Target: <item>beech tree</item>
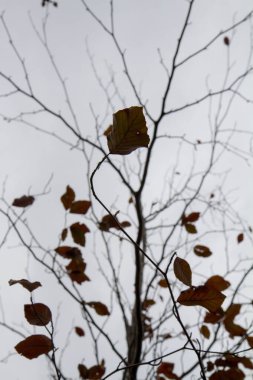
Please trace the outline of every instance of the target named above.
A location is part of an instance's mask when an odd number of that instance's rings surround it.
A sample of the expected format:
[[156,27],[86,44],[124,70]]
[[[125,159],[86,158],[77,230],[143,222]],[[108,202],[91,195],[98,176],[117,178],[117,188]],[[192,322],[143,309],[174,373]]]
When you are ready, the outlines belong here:
[[[221,24],[214,17],[215,9],[224,10],[225,2],[208,2],[204,13],[201,2],[194,0],[164,3],[144,1],[140,4],[109,1],[103,4],[81,0],[72,4],[47,0],[37,4],[42,20],[28,14],[29,27],[38,47],[29,58],[19,46],[23,38],[16,35],[7,13],[1,15],[2,37],[7,57],[0,66],[2,131],[15,130],[29,162],[37,161],[41,149],[46,155],[48,144],[53,144],[55,157],[59,154],[59,176],[54,179],[50,165],[46,170],[49,180],[37,178],[14,189],[9,187],[10,177],[2,181],[1,214],[1,249],[4,255],[23,253],[24,267],[12,265],[6,258],[8,279],[2,286],[1,329],[15,342],[0,359],[3,366],[12,366],[20,354],[28,376],[30,359],[39,360],[43,368],[48,361],[48,379],[121,379],[125,380],[158,379],[251,379],[253,371],[252,282],[252,231],[248,206],[241,202],[251,172],[253,135],[250,118],[253,100],[252,87],[253,12],[249,3],[239,12],[240,3],[235,0]],[[79,30],[79,16],[82,20],[83,36],[88,35],[84,46],[80,47],[90,68],[87,79],[93,71],[92,87],[86,87],[83,78],[78,81],[74,71],[82,64],[80,57],[72,55],[74,45],[66,43],[67,34]],[[89,25],[95,28],[101,42],[111,49],[105,60],[97,56],[96,45],[89,41]],[[165,40],[154,41],[157,48],[152,59],[142,49],[141,38],[156,36],[160,27]],[[73,73],[66,79],[56,52],[61,43],[66,54],[64,60],[73,64]],[[84,89],[91,102],[83,106],[79,95]],[[64,36],[61,26],[68,15],[71,21]],[[17,297],[26,297],[22,311]],[[30,155],[32,136],[37,139]],[[15,315],[7,310],[15,303]],[[136,38],[137,50],[129,41],[134,42],[132,32]],[[8,154],[15,154],[11,145]],[[55,88],[45,84],[53,81]],[[27,168],[20,166],[21,175]]]

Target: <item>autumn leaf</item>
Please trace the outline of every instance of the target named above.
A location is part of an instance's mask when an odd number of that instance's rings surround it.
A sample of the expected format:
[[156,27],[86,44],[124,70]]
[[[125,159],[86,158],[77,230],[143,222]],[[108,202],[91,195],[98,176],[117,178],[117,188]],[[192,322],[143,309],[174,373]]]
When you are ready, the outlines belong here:
[[24,305],[24,309],[25,317],[30,324],[33,325],[40,326],[44,326],[48,324],[52,319],[52,315],[50,309],[45,305],[41,303],[35,303],[33,304],[28,304]]
[[52,342],[47,336],[43,335],[33,335],[20,342],[15,346],[16,351],[21,355],[24,356],[29,359],[33,359],[43,354],[47,354],[49,352],[53,349],[53,345]]
[[92,301],[93,302],[89,302],[85,304],[87,305],[94,309],[98,315],[104,316],[109,315],[110,315],[109,310],[108,312],[107,306],[100,302],[96,302]]
[[166,279],[161,279],[160,281],[159,279],[158,285],[163,288],[168,288],[168,285]]
[[232,368],[234,369],[225,370],[221,370],[214,373],[209,377],[209,380],[243,380],[245,377],[244,373],[239,369],[237,368]]
[[197,256],[204,257],[208,257],[213,254],[212,253],[211,250],[207,247],[203,245],[196,245],[193,250],[194,250],[194,252]]
[[191,234],[195,234],[197,233],[197,229],[195,225],[190,223],[187,223],[184,225],[187,232]]
[[180,380],[178,376],[177,375],[173,373],[174,365],[173,363],[167,362],[163,362],[158,366],[157,370],[157,374],[166,376],[169,380],[170,379]]
[[187,286],[191,286],[192,284],[192,272],[190,266],[187,261],[178,257],[176,257],[176,258],[174,261],[174,273],[177,278]]
[[181,219],[181,224],[184,225],[188,223],[192,223],[197,221],[198,220],[200,216],[200,212],[193,212],[186,216],[184,214]]
[[224,44],[227,46],[231,45],[230,44],[230,41],[228,37],[226,35],[223,40]]
[[61,197],[61,201],[65,209],[68,210],[71,206],[75,199],[75,193],[73,189],[68,185],[65,192]]
[[253,348],[253,337],[251,336],[250,336],[246,338],[248,343],[251,348]]
[[83,364],[79,364],[78,367],[79,375],[81,378],[82,379],[87,380],[88,378],[88,368],[84,365]]
[[22,197],[14,199],[13,203],[12,204],[13,206],[23,208],[27,207],[33,204],[33,203],[35,199],[33,196],[29,196],[23,195]]
[[223,291],[227,289],[231,284],[222,277],[218,275],[214,275],[207,280],[204,285],[211,287],[219,291]]
[[79,214],[86,214],[89,209],[91,205],[91,202],[89,201],[84,200],[80,200],[72,203],[70,209],[70,213]]
[[81,246],[85,246],[85,234],[89,232],[91,232],[90,231],[86,225],[78,222],[73,224],[70,227],[71,234],[73,239],[75,243],[80,245]]
[[245,234],[242,233],[238,234],[237,239],[238,244],[242,242],[244,239],[244,235]]
[[99,224],[99,229],[102,231],[108,232],[110,229],[110,228],[114,228],[118,230],[120,230],[120,226],[121,228],[125,228],[131,226],[131,224],[127,221],[119,222],[116,216],[113,216],[109,214],[108,214],[104,216]]
[[204,320],[205,323],[215,324],[221,322],[224,318],[225,313],[224,312],[222,308],[220,308],[214,312],[210,312],[206,313]]
[[207,339],[209,339],[210,335],[210,331],[208,327],[206,325],[202,325],[200,329],[200,333]]
[[77,258],[82,256],[81,253],[80,249],[75,247],[67,246],[56,247],[55,252],[57,253],[64,258],[69,259]]
[[242,304],[231,304],[227,310],[226,312],[224,321],[223,321],[225,329],[228,331],[231,337],[238,336],[243,336],[246,332],[247,330],[239,325],[234,323],[234,318],[240,313],[241,305]]
[[76,334],[80,337],[81,337],[85,336],[85,332],[84,331],[81,327],[76,326],[75,329]]
[[9,281],[9,285],[11,286],[16,284],[20,284],[26,289],[31,292],[41,286],[42,286],[40,282],[36,281],[37,282],[31,282],[25,279],[18,280],[14,280],[10,279]]
[[86,264],[81,257],[76,257],[78,258],[73,258],[69,264],[66,267],[67,272],[69,276],[73,282],[78,282],[76,283],[81,284],[86,281],[90,281],[89,277],[84,273],[86,266]]
[[68,231],[67,228],[64,228],[62,231],[61,236],[61,240],[64,241],[66,239]]
[[148,147],[148,145],[150,140],[147,131],[146,121],[144,116],[142,107],[134,106],[135,107],[126,108],[117,112],[113,116],[113,123],[106,132],[107,138],[108,147],[111,154],[115,154],[126,155],[130,153],[136,149],[142,147]]
[[88,378],[91,380],[100,380],[104,374],[105,372],[105,367],[102,365],[97,365],[90,367],[88,371]]
[[179,296],[177,300],[181,305],[188,306],[200,306],[204,307],[210,311],[210,312],[214,312],[219,309],[225,298],[225,295],[218,291],[212,288],[210,288],[204,285],[205,286],[200,286],[183,291]]
[[145,299],[142,303],[142,309],[146,310],[150,308],[151,306],[155,305],[156,302],[152,299]]

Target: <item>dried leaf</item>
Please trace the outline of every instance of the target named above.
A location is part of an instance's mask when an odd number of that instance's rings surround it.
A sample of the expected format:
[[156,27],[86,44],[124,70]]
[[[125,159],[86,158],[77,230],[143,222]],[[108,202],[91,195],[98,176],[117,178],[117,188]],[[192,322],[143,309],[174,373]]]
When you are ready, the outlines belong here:
[[49,352],[53,349],[53,345],[52,342],[47,336],[43,335],[33,335],[18,343],[15,347],[16,351],[21,355],[24,356],[29,359],[37,358],[39,356],[43,354],[47,354]]
[[222,277],[218,275],[215,275],[211,277],[206,281],[205,285],[209,287],[213,288],[219,291],[222,291],[227,289],[231,284]]
[[33,304],[28,304],[24,305],[24,309],[25,317],[30,324],[33,325],[40,326],[44,326],[48,324],[52,319],[52,317],[51,310],[45,305],[41,303],[35,303]]
[[75,193],[73,189],[68,185],[65,192],[61,197],[61,201],[66,211],[67,210],[71,207],[71,206],[75,199]]
[[91,205],[91,201],[81,200],[80,201],[76,201],[72,203],[70,209],[70,213],[79,214],[86,214],[89,209]]
[[157,370],[157,374],[163,375],[170,379],[180,380],[178,376],[177,375],[173,373],[174,365],[175,364],[167,362],[163,362],[158,366]]
[[110,228],[114,228],[118,230],[120,230],[120,226],[121,228],[125,228],[131,226],[131,224],[127,221],[119,222],[116,216],[113,216],[109,214],[104,216],[103,217],[100,223],[99,224],[99,229],[102,231],[108,232],[110,229]]
[[200,329],[200,333],[207,339],[209,339],[210,335],[210,331],[208,327],[206,325],[202,325]]
[[62,231],[61,236],[61,240],[64,241],[66,239],[68,231],[67,228],[64,228]]
[[86,281],[90,281],[89,277],[84,273],[86,267],[86,263],[83,261],[82,257],[76,257],[78,258],[73,258],[69,264],[66,267],[67,272],[69,276],[73,282],[78,282],[76,283],[81,284]]
[[110,315],[109,310],[108,312],[107,306],[100,302],[96,302],[92,301],[93,302],[89,302],[85,304],[91,307],[95,310],[97,314],[103,316]]
[[196,245],[193,250],[194,250],[194,252],[197,256],[204,257],[208,257],[213,254],[212,253],[211,250],[207,247],[203,245]]
[[184,225],[187,232],[191,234],[196,234],[197,232],[196,226],[195,225],[190,223],[187,223]]
[[224,318],[224,312],[222,308],[220,308],[215,312],[210,313],[206,313],[204,320],[205,323],[209,323],[214,324],[221,322]]
[[187,261],[178,257],[176,257],[176,258],[174,261],[174,273],[177,278],[187,286],[191,286],[192,284],[192,272],[190,266]]
[[15,284],[20,284],[29,291],[31,292],[41,286],[42,286],[40,282],[36,281],[37,282],[31,282],[25,279],[17,280],[11,280],[13,279],[9,280],[9,285],[11,286]]
[[244,239],[244,235],[245,234],[242,233],[238,234],[237,239],[238,244],[242,242]]
[[13,203],[11,204],[14,206],[24,208],[29,206],[33,204],[35,199],[33,196],[29,196],[23,195],[22,197],[14,199]]
[[221,370],[214,373],[209,377],[209,380],[243,380],[245,377],[244,373],[239,369],[238,368],[234,368],[224,371],[226,370]]
[[225,298],[225,295],[218,291],[212,288],[210,288],[204,285],[205,286],[199,286],[195,288],[192,288],[182,292],[181,293],[177,300],[180,304],[187,306],[200,306],[204,307],[210,311],[210,312],[214,312],[218,310],[223,302]]
[[223,321],[225,329],[228,331],[231,337],[238,336],[243,336],[246,332],[247,330],[239,325],[234,323],[234,318],[240,313],[241,305],[242,304],[232,304],[227,310],[226,312],[224,321]]
[[197,221],[198,220],[200,216],[200,212],[193,212],[191,213],[187,216],[183,215],[181,219],[181,224],[184,225],[188,223],[192,223]]
[[75,329],[76,334],[80,337],[81,337],[85,336],[85,332],[84,331],[81,327],[76,326]]
[[57,253],[64,258],[69,259],[78,258],[82,256],[80,251],[79,248],[67,246],[62,246],[55,249],[56,254]]
[[105,369],[103,365],[97,365],[90,367],[88,371],[88,378],[91,380],[100,380],[104,374],[105,373]]
[[142,147],[148,147],[150,139],[147,133],[147,128],[145,119],[142,107],[131,107],[119,111],[113,114],[113,124],[107,132],[107,141],[109,150],[111,154],[116,154],[125,155],[130,153],[136,149]]
[[253,348],[253,337],[250,336],[246,338],[248,343],[251,348]]
[[227,46],[231,45],[230,44],[230,41],[228,37],[226,35],[223,40],[224,44]]
[[85,234],[89,232],[91,232],[90,231],[86,225],[78,222],[73,224],[70,227],[71,234],[73,239],[75,243],[80,245],[81,246],[85,246]]
[[152,299],[145,299],[142,303],[142,309],[146,310],[150,308],[151,306],[155,305],[156,302]]
[[168,285],[166,279],[161,279],[158,283],[159,286],[163,288],[168,288]]
[[78,367],[79,375],[81,378],[82,379],[87,380],[88,378],[88,371],[87,367],[82,364],[79,364]]

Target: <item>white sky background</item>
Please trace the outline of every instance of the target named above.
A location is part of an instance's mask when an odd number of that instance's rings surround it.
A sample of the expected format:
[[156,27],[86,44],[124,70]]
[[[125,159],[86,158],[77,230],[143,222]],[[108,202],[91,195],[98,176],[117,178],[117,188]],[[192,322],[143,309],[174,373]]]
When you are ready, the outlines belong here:
[[[10,204],[13,199],[27,193],[40,194],[53,172],[49,195],[38,198],[28,213],[31,225],[45,246],[52,249],[57,243],[57,237],[64,223],[64,211],[59,199],[68,183],[76,190],[78,199],[87,199],[89,195],[85,168],[78,152],[73,151],[56,139],[15,122],[7,123],[2,119],[0,123],[0,178],[1,186],[5,181],[5,197]],[[65,78],[82,134],[92,136],[94,129],[94,119],[91,114],[90,104],[106,129],[111,121],[112,110],[106,111],[106,99],[95,78],[87,52],[88,45],[99,75],[105,83],[109,80],[110,70],[114,72],[119,90],[128,107],[138,104],[123,73],[121,61],[110,39],[88,14],[80,1],[61,0],[58,8],[50,7],[48,23],[48,43],[61,74]],[[137,89],[141,89],[142,99],[147,100],[148,108],[155,118],[159,113],[161,101],[161,92],[164,88],[166,75],[160,63],[157,48],[161,50],[164,62],[170,62],[186,11],[186,1],[116,0],[115,5],[115,27],[121,46],[125,48],[127,61]],[[1,11],[5,11],[4,17],[20,55],[24,58],[35,93],[49,106],[71,120],[59,82],[47,56],[32,27],[29,15],[40,32],[46,10],[40,6],[40,0],[15,1],[1,0]],[[48,305],[56,315],[59,302],[63,299],[56,283],[43,274],[32,261],[27,262],[25,250],[18,246],[14,233],[1,251],[1,295],[7,321],[23,322],[23,304],[30,301],[22,288],[8,286],[8,279],[26,277],[27,265],[31,280],[40,280],[43,284],[35,299]],[[206,82],[213,91],[221,87],[226,71],[227,48],[220,37],[209,50],[191,62],[179,73],[169,100],[168,109],[194,100],[206,91]],[[218,32],[240,19],[252,9],[252,1],[198,0],[195,5],[189,29],[183,44],[179,60],[201,47]],[[230,200],[241,214],[253,224],[252,194],[253,190],[252,169],[245,161],[233,156],[224,156],[221,162],[221,171],[227,169],[231,172],[224,188],[233,190]],[[173,115],[164,122],[164,133],[178,136],[184,134],[193,141],[209,139],[208,115],[210,105],[207,101],[203,106]],[[177,150],[172,140],[169,147],[162,142],[156,154],[148,181],[149,185],[146,201],[147,207],[159,197],[165,174],[175,163]],[[30,361],[16,355],[10,357],[6,363],[0,363],[0,377],[10,380],[46,379],[47,369],[42,358]],[[233,37],[230,49],[232,68],[232,77],[245,70],[250,49],[250,25],[247,23],[240,27]],[[120,185],[105,165],[96,177],[97,190],[107,205],[111,205],[116,199],[116,210],[123,204],[125,209],[129,194],[121,191]],[[0,27],[0,70],[10,76],[21,85],[25,86],[23,72],[9,44],[5,31]],[[252,131],[252,106],[238,99],[226,123],[231,128],[236,124],[239,129]],[[72,343],[73,350],[68,351],[65,359],[68,363],[69,375],[78,379],[76,367],[85,355],[88,364],[92,365],[88,340],[83,340],[79,349],[74,348],[79,338],[74,336]],[[12,117],[25,110],[31,111],[37,108],[18,94],[16,97],[0,98],[0,115]],[[54,119],[44,115],[35,115],[31,120],[42,129],[55,132],[75,143],[70,133]],[[65,339],[71,327],[82,323],[77,309],[69,313],[69,302],[65,300],[60,313],[66,313],[64,335],[59,328],[58,342]],[[0,359],[6,356],[20,339],[1,328]],[[105,23],[109,24],[109,1],[90,1],[93,10]],[[189,173],[192,148],[183,150],[177,170]],[[251,139],[246,135],[236,135],[234,140],[240,148],[250,150]],[[104,294],[98,279],[98,286],[86,285],[95,300],[103,300]],[[252,99],[252,76],[242,87],[242,93]],[[202,146],[196,166],[200,169],[205,163],[207,151]],[[92,276],[97,264],[89,256],[87,273]],[[0,79],[0,94],[5,93],[9,88],[4,80]],[[219,177],[208,182],[210,189],[221,181]],[[243,248],[230,245],[234,254],[240,253]],[[114,100],[115,111],[122,107],[118,99]],[[199,264],[194,256],[191,265]],[[127,279],[127,273],[122,273],[123,279]],[[2,221],[0,229],[6,230]]]

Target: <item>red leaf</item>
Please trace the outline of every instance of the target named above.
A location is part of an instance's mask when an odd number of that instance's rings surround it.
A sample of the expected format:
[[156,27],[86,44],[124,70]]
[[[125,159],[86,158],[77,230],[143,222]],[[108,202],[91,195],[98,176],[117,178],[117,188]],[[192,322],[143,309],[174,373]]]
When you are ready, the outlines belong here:
[[16,351],[21,355],[24,356],[29,359],[37,358],[39,356],[43,354],[47,354],[49,352],[53,349],[53,345],[52,342],[47,336],[43,335],[33,335],[18,343],[15,347]]
[[31,282],[25,279],[17,280],[11,280],[13,279],[9,280],[9,285],[11,286],[15,284],[20,284],[29,291],[31,292],[41,286],[42,286],[40,282],[36,281],[37,282]]
[[35,199],[33,196],[29,196],[23,195],[22,197],[14,199],[13,203],[11,204],[14,206],[24,208],[28,206],[32,205]]
[[187,286],[191,286],[192,284],[192,272],[190,266],[187,261],[178,257],[176,257],[176,258],[174,261],[174,273],[177,278]]
[[91,205],[91,201],[81,200],[80,201],[76,201],[72,203],[70,209],[70,213],[79,214],[86,214],[89,209]]
[[107,306],[100,302],[96,302],[92,301],[93,302],[89,302],[85,304],[91,307],[95,310],[97,314],[103,316],[110,315],[109,310],[108,312]]
[[161,374],[165,376],[170,379],[180,380],[178,376],[177,375],[173,373],[174,364],[172,363],[166,362],[162,362],[157,369],[157,374]]
[[65,193],[61,196],[61,202],[62,202],[65,209],[68,210],[71,206],[75,199],[75,193],[73,189],[69,186],[67,186],[66,189]]
[[30,324],[38,326],[44,326],[48,324],[52,319],[52,315],[50,309],[45,305],[41,303],[33,303],[35,304],[30,304],[24,305],[24,309],[25,317]]
[[184,225],[188,223],[192,223],[197,221],[198,220],[200,216],[200,212],[193,212],[191,213],[187,216],[183,215],[181,219],[182,226],[183,225]]
[[200,306],[204,307],[210,311],[210,312],[214,312],[218,310],[223,302],[225,298],[225,295],[218,291],[212,288],[210,288],[206,286],[200,286],[198,287],[189,289],[185,291],[181,292],[181,293],[177,300],[180,304],[187,306]]

